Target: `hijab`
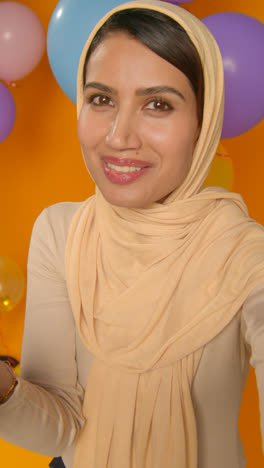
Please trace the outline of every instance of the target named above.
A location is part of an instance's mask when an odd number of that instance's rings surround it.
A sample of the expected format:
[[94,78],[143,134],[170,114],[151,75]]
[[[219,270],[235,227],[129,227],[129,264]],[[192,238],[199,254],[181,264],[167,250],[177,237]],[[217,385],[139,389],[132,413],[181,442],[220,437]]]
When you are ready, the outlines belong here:
[[114,206],[107,202],[97,186],[95,195],[82,204],[71,224],[66,249],[66,281],[77,328],[86,347],[94,356],[86,387],[83,408],[85,423],[76,442],[74,468],[197,468],[197,437],[195,416],[191,394],[193,380],[198,368],[204,347],[222,331],[239,311],[244,301],[253,289],[263,282],[264,268],[264,229],[250,218],[241,196],[218,188],[203,189],[203,185],[220,139],[223,116],[224,85],[222,60],[217,44],[209,31],[198,19],[182,8],[168,3],[153,0],[129,2],[112,10],[96,25],[85,46],[80,60],[77,84],[77,113],[79,117],[83,101],[83,69],[86,55],[92,40],[98,30],[114,12],[132,8],[144,8],[161,12],[178,22],[185,30],[197,49],[203,66],[205,87],[203,123],[189,172],[182,185],[171,193],[162,204],[154,203],[146,208],[130,208]]

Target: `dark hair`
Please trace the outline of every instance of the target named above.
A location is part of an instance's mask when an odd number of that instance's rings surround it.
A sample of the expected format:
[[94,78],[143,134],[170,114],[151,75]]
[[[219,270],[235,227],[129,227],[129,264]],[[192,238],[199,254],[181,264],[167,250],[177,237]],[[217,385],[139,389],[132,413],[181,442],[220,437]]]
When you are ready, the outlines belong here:
[[145,45],[151,50],[184,73],[189,80],[191,86],[196,96],[199,126],[201,126],[203,116],[204,84],[203,71],[200,58],[195,46],[181,25],[168,16],[162,13],[142,8],[133,8],[128,10],[122,10],[109,17],[93,38],[86,57],[83,73],[83,82],[85,82],[87,64],[91,55],[100,43],[108,35],[115,32],[124,32]]

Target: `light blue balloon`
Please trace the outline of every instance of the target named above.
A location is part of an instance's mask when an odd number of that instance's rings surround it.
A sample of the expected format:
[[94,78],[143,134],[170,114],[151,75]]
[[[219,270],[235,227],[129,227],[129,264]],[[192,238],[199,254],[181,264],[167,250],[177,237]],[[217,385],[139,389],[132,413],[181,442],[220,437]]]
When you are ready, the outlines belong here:
[[67,96],[75,103],[77,102],[76,89],[76,85],[78,65],[81,54],[89,35],[99,20],[108,12],[115,7],[125,2],[123,0],[96,0],[92,3],[91,0],[60,0],[53,13],[49,25],[47,39],[47,49],[49,61],[52,71],[59,85]]

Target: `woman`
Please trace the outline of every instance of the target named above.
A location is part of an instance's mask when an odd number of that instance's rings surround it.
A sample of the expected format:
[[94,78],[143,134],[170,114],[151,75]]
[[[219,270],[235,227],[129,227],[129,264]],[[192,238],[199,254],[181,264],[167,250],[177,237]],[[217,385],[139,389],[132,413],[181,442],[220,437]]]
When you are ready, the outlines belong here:
[[250,359],[256,370],[262,409],[263,403],[263,330],[262,307],[264,300],[264,229],[248,217],[247,210],[240,196],[217,188],[202,189],[219,141],[223,115],[223,69],[219,50],[212,36],[202,23],[180,7],[156,1],[138,1],[119,6],[100,21],[87,42],[80,61],[78,77],[78,133],[86,165],[96,184],[96,194],[84,203],[61,203],[44,210],[34,226],[29,256],[27,308],[22,356],[22,376],[17,381],[5,366],[1,371],[3,376],[0,435],[11,442],[37,452],[56,457],[62,455],[66,468],[162,468],[218,468],[223,467],[242,468],[246,465],[237,427],[240,405]]

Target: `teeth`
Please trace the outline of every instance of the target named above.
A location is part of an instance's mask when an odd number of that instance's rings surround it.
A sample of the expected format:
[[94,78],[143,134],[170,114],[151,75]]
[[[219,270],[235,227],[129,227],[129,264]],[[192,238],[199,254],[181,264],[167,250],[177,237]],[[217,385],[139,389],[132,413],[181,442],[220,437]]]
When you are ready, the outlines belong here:
[[126,166],[117,166],[110,163],[106,163],[108,166],[109,167],[119,172],[132,172],[139,171],[143,168],[132,167]]

